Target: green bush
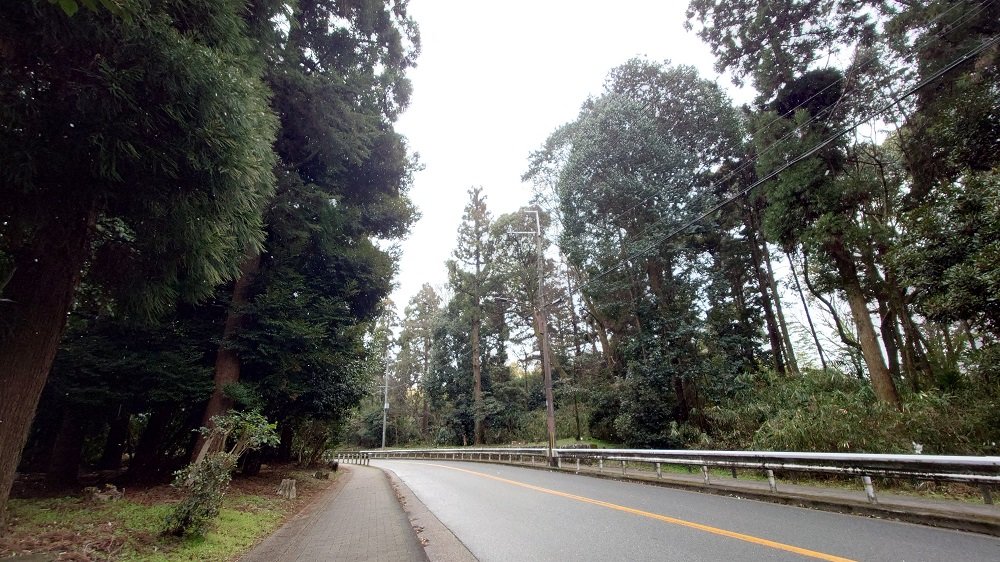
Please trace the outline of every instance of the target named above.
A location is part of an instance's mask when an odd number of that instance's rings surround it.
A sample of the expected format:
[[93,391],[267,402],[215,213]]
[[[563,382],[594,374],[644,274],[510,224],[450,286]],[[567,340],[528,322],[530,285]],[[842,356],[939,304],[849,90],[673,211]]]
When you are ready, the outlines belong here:
[[274,424],[269,423],[263,416],[256,412],[231,412],[225,415],[212,417],[209,428],[202,427],[198,430],[206,439],[196,461],[175,473],[174,486],[185,490],[188,494],[167,516],[165,534],[181,536],[188,535],[203,535],[213,520],[217,517],[240,455],[246,451],[257,449],[266,444],[277,444],[278,440]]
[[789,378],[771,373],[748,375],[747,390],[720,404],[707,408],[705,413],[711,427],[710,440],[701,444],[712,448],[836,452],[911,453],[917,443],[925,454],[996,454],[1000,435],[1000,415],[997,389],[967,383],[950,394],[941,390],[903,395],[903,408],[898,410],[876,400],[868,382],[832,371],[806,371],[800,377]]
[[226,492],[230,484],[232,472],[236,465],[237,457],[225,452],[221,452],[208,455],[198,464],[193,463],[175,473],[174,485],[185,488],[189,494],[171,511],[166,520],[166,533],[176,535],[204,535],[209,525],[218,515]]

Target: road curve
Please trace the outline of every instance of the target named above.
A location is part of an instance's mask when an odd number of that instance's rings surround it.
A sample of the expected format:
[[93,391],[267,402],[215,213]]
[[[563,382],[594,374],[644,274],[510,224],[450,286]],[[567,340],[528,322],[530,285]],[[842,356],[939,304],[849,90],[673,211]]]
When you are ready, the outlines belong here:
[[969,561],[1000,560],[1000,538],[705,494],[510,466],[446,461],[373,460],[370,464],[393,471],[443,524],[481,561],[616,560],[804,560]]

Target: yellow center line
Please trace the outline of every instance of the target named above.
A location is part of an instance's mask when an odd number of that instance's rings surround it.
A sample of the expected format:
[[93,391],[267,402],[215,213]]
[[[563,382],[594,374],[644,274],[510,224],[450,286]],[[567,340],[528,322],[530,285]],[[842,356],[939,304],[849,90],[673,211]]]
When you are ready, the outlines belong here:
[[421,464],[443,468],[486,478],[512,485],[552,495],[603,507],[706,532],[801,555],[808,557],[834,562],[854,562],[850,559],[798,547],[766,539],[680,519],[568,493],[537,486],[484,473],[440,464],[420,462],[416,464]]

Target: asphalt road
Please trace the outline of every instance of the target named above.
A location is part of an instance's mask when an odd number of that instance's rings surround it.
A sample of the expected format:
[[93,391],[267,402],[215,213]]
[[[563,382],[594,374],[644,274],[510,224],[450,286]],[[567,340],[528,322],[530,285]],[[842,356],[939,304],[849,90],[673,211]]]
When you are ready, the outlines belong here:
[[481,561],[618,560],[775,560],[1000,561],[1000,539],[991,537],[908,524],[650,486],[508,466],[444,461],[374,460],[370,464],[392,470],[444,525],[448,527]]

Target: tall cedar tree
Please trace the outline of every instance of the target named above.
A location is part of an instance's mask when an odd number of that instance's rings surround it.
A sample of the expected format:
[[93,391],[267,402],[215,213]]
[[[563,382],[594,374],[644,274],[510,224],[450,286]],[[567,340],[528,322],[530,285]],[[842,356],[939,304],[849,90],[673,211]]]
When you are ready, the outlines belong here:
[[267,80],[273,91],[272,107],[282,120],[275,149],[278,155],[278,194],[267,209],[268,236],[264,254],[248,255],[242,277],[232,288],[231,308],[216,361],[215,390],[203,416],[205,421],[232,406],[225,389],[240,380],[243,360],[254,363],[250,381],[260,393],[277,392],[271,413],[287,424],[307,413],[329,417],[360,399],[361,385],[350,377],[339,382],[336,377],[352,372],[363,351],[363,323],[373,319],[389,289],[394,263],[389,253],[376,247],[370,239],[401,237],[416,215],[405,193],[411,168],[402,140],[391,125],[408,101],[410,88],[403,72],[413,64],[420,44],[414,22],[405,13],[405,5],[373,0],[346,3],[320,0],[295,3],[289,28],[273,30]]
[[470,328],[471,358],[473,385],[474,429],[473,436],[475,445],[483,444],[485,432],[483,425],[483,397],[482,356],[480,346],[480,332],[482,325],[482,301],[484,294],[485,279],[489,276],[492,252],[489,234],[491,219],[481,187],[469,188],[469,201],[464,210],[453,260],[449,261],[449,281],[454,288],[465,295],[471,308]]
[[[431,286],[425,283],[415,296],[411,298],[405,309],[400,336],[400,349],[395,368],[397,391],[401,394],[411,389],[418,389],[421,401],[419,414],[421,434],[426,438],[430,423],[430,408],[427,386],[431,363],[431,356],[434,334],[434,324],[441,310],[441,298]],[[401,403],[404,396],[399,396],[396,402]]]
[[[990,180],[980,181],[974,176],[994,170],[997,164],[997,60],[995,48],[987,50],[924,87],[881,120],[898,127],[885,150],[847,145],[789,171],[812,189],[775,186],[780,208],[770,212],[777,227],[781,217],[811,217],[813,235],[806,235],[803,250],[818,252],[833,274],[832,286],[845,293],[860,333],[860,344],[877,394],[884,401],[897,402],[892,378],[898,350],[911,382],[926,370],[925,339],[918,331],[912,309],[915,305],[931,318],[976,322],[976,312],[943,313],[934,300],[922,297],[938,290],[926,286],[925,279],[937,280],[990,278],[989,267],[973,275],[966,274],[979,267],[951,252],[941,261],[940,244],[953,240],[949,220],[931,225],[924,220],[936,214],[934,206],[972,185],[972,199],[990,198]],[[926,78],[1000,31],[1000,7],[991,2],[938,0],[910,3],[858,0],[849,2],[808,0],[719,3],[712,0],[691,0],[687,14],[718,57],[718,68],[732,71],[739,80],[750,75],[761,94],[759,106],[784,115],[787,129],[815,116],[820,123],[842,124],[865,114],[917,80]],[[884,158],[898,148],[909,175],[898,182],[881,181],[877,189],[857,189],[864,174],[850,173],[867,167],[883,176],[891,175],[892,158]],[[844,82],[829,82],[836,88],[824,88],[822,62],[831,54],[848,56]],[[881,319],[882,341],[890,357],[886,366],[867,308],[867,302],[875,299]],[[812,124],[806,134],[814,143],[835,127]],[[758,142],[782,136],[771,129]],[[798,153],[812,145],[807,143],[798,145]],[[957,208],[944,202],[948,213]],[[933,249],[921,257],[920,248]]]
[[126,20],[104,12],[82,11],[70,18],[53,3],[40,0],[10,3],[0,21],[0,275],[0,451],[0,514],[6,504],[17,463],[83,270],[118,302],[122,310],[148,315],[163,312],[179,298],[193,300],[208,296],[217,284],[236,277],[240,257],[259,248],[262,238],[261,209],[273,190],[273,150],[275,121],[267,105],[267,91],[261,79],[263,62],[240,1],[169,1],[137,6]]

